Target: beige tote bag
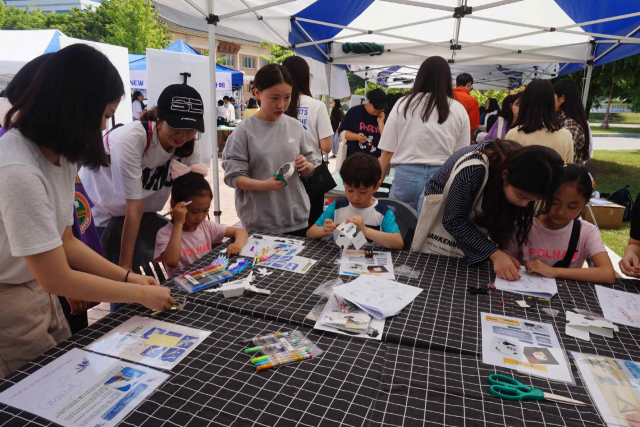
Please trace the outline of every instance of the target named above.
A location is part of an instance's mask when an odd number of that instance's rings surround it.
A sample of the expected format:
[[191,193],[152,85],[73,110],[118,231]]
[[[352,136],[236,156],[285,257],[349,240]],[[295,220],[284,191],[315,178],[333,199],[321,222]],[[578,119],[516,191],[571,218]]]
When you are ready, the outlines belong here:
[[467,159],[472,155],[477,155],[478,151],[467,154],[459,159],[454,166],[442,194],[437,194],[425,196],[420,216],[411,249],[413,251],[456,257],[464,257],[464,253],[458,248],[454,237],[447,232],[442,224],[448,193],[454,179],[461,170],[466,167],[476,165],[485,166],[486,172],[482,185],[474,200],[473,207],[469,214],[470,221],[482,213],[482,194],[489,175],[489,162],[487,157],[482,153],[482,159]]

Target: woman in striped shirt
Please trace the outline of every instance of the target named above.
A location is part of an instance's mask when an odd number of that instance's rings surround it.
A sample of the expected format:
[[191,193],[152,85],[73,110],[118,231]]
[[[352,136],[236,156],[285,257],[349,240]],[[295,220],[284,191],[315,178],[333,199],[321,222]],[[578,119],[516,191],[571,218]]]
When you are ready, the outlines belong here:
[[546,212],[559,183],[563,162],[558,153],[551,148],[540,146],[522,147],[516,142],[497,140],[462,148],[453,154],[427,184],[423,195],[442,194],[455,164],[460,158],[468,153],[478,153],[468,158],[482,159],[482,153],[489,159],[489,176],[482,195],[482,214],[473,221],[468,220],[475,198],[482,185],[486,171],[485,166],[476,165],[464,167],[453,180],[448,195],[442,222],[444,227],[454,238],[470,264],[476,264],[491,258],[497,277],[509,280],[518,280],[520,263],[502,251],[513,235],[520,245],[526,242],[535,214],[534,206],[536,201],[543,200],[542,212]]

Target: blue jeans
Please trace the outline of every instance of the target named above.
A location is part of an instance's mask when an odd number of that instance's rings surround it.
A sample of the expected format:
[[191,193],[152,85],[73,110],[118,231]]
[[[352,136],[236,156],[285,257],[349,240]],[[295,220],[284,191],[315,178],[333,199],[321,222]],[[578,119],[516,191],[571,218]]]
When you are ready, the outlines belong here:
[[339,135],[334,133],[333,138],[333,142],[332,151],[333,155],[337,155],[339,147],[340,137]]
[[436,166],[417,164],[402,164],[395,167],[395,176],[389,197],[398,200],[402,201],[408,204],[418,211],[420,199],[424,191],[426,185],[429,180],[440,168],[440,166]]

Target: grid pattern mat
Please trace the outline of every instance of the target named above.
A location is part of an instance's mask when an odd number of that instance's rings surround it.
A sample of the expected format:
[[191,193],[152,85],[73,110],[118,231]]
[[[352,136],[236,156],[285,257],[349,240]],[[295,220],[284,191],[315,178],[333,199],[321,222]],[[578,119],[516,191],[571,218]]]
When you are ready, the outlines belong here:
[[[368,414],[378,392],[380,375],[383,369],[385,344],[314,332],[301,328],[324,352],[320,358],[258,372],[248,363],[249,357],[240,351],[245,347],[238,343],[238,338],[291,329],[289,325],[240,315],[189,302],[181,312],[161,315],[158,319],[178,324],[212,331],[211,335],[198,346],[177,366],[171,371],[171,377],[122,421],[119,426],[143,427],[178,426],[364,426],[369,423]],[[0,391],[4,390],[71,349],[84,347],[134,315],[146,314],[139,306],[127,305],[49,351],[0,382]],[[56,425],[29,413],[0,404],[0,426],[51,426]]]

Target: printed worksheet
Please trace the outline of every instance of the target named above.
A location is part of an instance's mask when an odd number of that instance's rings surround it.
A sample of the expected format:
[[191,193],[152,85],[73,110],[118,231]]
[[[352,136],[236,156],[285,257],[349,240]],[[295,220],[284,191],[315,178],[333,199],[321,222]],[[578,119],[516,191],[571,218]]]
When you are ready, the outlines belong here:
[[302,274],[306,274],[313,266],[318,261],[311,259],[297,256],[281,255],[281,252],[274,255],[272,255],[266,260],[257,265],[259,267],[270,267]]
[[0,394],[1,403],[32,413],[64,427],[114,427],[130,412],[142,402],[170,376],[168,374],[143,366],[132,364],[79,349],[72,349]]
[[596,292],[605,318],[612,322],[633,327],[640,327],[640,294],[630,293],[613,289],[599,285],[595,285]]
[[348,283],[334,287],[333,292],[342,298],[356,305],[377,319],[382,319],[398,314],[422,292],[421,288],[404,284],[374,276],[361,276],[356,279]]
[[532,375],[565,382],[574,383],[567,359],[554,331],[553,325],[483,312],[480,314],[482,327],[482,353],[483,363],[512,369]]
[[631,361],[587,354],[571,352],[583,380],[603,419],[609,427],[636,427],[640,418],[640,363]]
[[181,361],[211,333],[210,331],[196,329],[153,319],[134,316],[85,348],[93,351],[164,369],[172,369]]
[[344,275],[359,276],[364,275],[375,276],[390,280],[395,280],[392,257],[390,252],[386,251],[378,251],[374,250],[371,257],[366,257],[366,250],[350,250],[348,249],[343,251],[340,263],[340,274]]
[[512,281],[501,279],[496,276],[495,283],[496,289],[516,293],[542,298],[550,299],[558,293],[558,290],[555,278],[548,278],[535,274],[529,274],[523,266],[520,272],[521,278],[518,280]]
[[277,254],[288,256],[292,256],[297,255],[304,250],[305,246],[298,241],[293,239],[283,238],[255,234],[250,236],[247,242],[241,251],[240,256],[247,257],[251,262],[255,255],[272,254],[278,250]]

